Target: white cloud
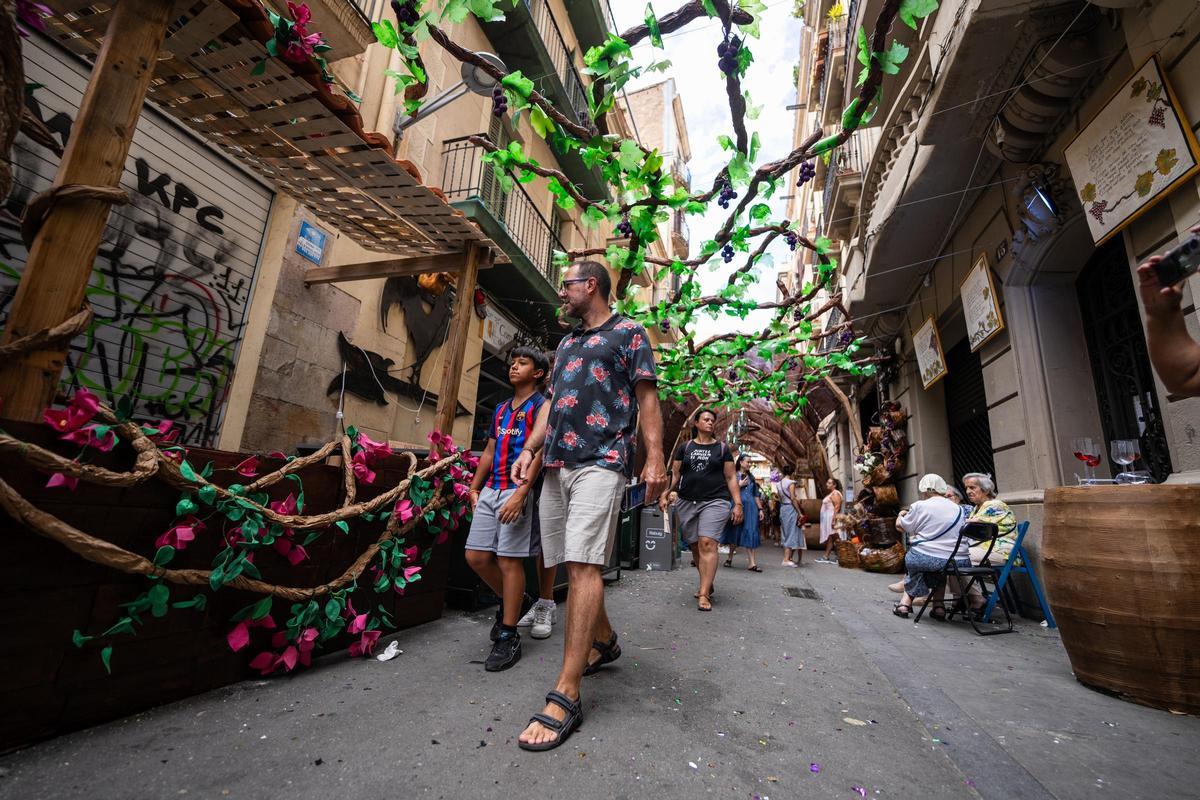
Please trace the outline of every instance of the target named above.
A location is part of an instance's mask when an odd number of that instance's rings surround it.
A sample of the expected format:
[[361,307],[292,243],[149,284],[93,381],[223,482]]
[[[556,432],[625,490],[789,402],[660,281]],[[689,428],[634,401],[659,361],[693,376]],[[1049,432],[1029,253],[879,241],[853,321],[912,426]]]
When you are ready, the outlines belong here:
[[[692,153],[691,169],[694,188],[708,187],[730,156],[716,141],[721,134],[733,135],[723,75],[718,70],[716,48],[723,35],[719,23],[715,20],[697,20],[681,31],[664,36],[666,55],[673,64],[664,75],[673,78],[683,101]],[[796,101],[792,67],[798,61],[801,21],[791,16],[792,0],[774,0],[763,13],[760,38],[747,41],[755,59],[743,81],[754,105],[763,107],[758,120],[747,120],[748,133],[758,132],[761,142],[758,164],[779,159],[791,151],[794,113],[786,108]],[[777,239],[768,251],[775,264],[758,267],[758,281],[751,291],[751,297],[762,302],[775,299],[775,273],[791,262],[791,253],[782,239]],[[701,338],[723,330],[759,331],[771,319],[769,310],[750,315],[746,320],[723,316],[714,321],[705,316],[697,319],[697,335]],[[705,216],[689,218],[693,254],[718,231],[728,214],[714,202]],[[729,274],[746,260],[740,252],[728,266],[717,257],[718,268],[700,267],[700,281],[705,293],[713,293],[725,284]],[[646,4],[640,0],[613,0],[613,11],[620,31],[642,22]],[[796,188],[785,179],[770,202],[776,219],[783,218],[787,202],[778,198],[792,193]],[[636,62],[643,65],[664,55],[646,43],[634,49]],[[659,0],[654,9],[661,16],[676,7]],[[663,73],[646,74],[641,85],[663,80]]]

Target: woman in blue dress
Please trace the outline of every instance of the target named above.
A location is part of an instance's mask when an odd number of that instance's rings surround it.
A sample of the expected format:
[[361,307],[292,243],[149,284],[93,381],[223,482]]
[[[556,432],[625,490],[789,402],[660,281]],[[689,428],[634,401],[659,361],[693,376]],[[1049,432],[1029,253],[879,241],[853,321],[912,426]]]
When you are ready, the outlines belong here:
[[756,550],[761,544],[759,521],[761,502],[761,493],[757,482],[749,472],[749,459],[744,455],[737,458],[736,467],[744,513],[742,522],[738,525],[728,525],[721,542],[728,543],[731,549],[728,557],[725,562],[726,567],[732,566],[732,559],[738,547],[745,549],[748,560],[748,570],[756,572],[762,572],[756,561]]

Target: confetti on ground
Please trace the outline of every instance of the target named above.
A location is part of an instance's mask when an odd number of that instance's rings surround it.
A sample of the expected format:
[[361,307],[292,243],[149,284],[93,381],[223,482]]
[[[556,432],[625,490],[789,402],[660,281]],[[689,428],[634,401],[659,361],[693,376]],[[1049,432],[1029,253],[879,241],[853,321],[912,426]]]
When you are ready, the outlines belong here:
[[815,774],[819,774],[821,770],[820,764],[816,763],[811,763],[809,768],[811,773]]
[[865,798],[867,795],[867,791],[863,786],[854,785],[850,787],[852,791],[856,792],[856,793]]
[[857,726],[864,726],[868,724],[868,723],[862,720],[856,718],[850,717],[844,717],[843,721],[849,724]]
[[698,765],[694,762],[689,761],[688,764],[690,768],[694,769],[698,769]]

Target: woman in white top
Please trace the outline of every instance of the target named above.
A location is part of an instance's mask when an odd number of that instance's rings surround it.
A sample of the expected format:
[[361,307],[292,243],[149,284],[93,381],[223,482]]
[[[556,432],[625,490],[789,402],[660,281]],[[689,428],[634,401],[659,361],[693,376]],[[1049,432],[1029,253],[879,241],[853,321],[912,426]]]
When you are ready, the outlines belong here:
[[786,567],[798,567],[801,561],[803,551],[806,547],[802,527],[803,523],[797,496],[797,486],[792,474],[795,468],[791,465],[785,465],[784,476],[780,483],[781,523],[784,554],[782,565]]
[[[905,558],[906,572],[902,597],[892,610],[895,615],[906,618],[911,614],[913,598],[922,598],[931,594],[926,579],[926,573],[940,571],[951,556],[964,568],[970,564],[965,546],[956,552],[959,531],[967,518],[964,509],[946,497],[947,485],[939,475],[927,474],[919,482],[920,499],[898,518],[896,526],[909,535],[908,548]],[[945,587],[944,583],[930,600],[931,606],[930,615],[936,620],[944,620],[946,616],[943,600]]]
[[843,502],[842,486],[840,481],[835,478],[831,477],[827,479],[826,486],[827,493],[822,501],[820,516],[820,542],[826,545],[824,556],[816,559],[816,563],[834,563],[831,558],[832,550],[837,539],[834,528],[834,517],[842,512]]

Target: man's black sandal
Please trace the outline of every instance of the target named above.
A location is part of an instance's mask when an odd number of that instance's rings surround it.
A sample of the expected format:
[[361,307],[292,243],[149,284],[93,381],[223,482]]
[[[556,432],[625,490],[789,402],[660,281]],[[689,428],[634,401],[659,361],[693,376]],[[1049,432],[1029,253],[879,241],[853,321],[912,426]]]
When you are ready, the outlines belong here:
[[621,650],[617,643],[617,633],[614,631],[610,640],[608,643],[597,641],[593,642],[592,648],[600,653],[600,658],[595,662],[587,664],[583,672],[584,676],[592,675],[599,671],[602,666],[618,659],[621,654]]
[[556,737],[550,741],[539,743],[529,743],[518,741],[518,746],[522,749],[530,751],[545,751],[553,749],[561,744],[578,728],[582,721],[582,706],[581,701],[573,702],[565,695],[556,691],[551,691],[546,696],[546,701],[562,708],[566,713],[565,718],[561,721],[543,713],[536,713],[531,717],[530,722],[537,722],[555,733]]

